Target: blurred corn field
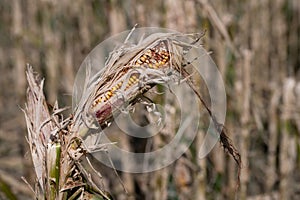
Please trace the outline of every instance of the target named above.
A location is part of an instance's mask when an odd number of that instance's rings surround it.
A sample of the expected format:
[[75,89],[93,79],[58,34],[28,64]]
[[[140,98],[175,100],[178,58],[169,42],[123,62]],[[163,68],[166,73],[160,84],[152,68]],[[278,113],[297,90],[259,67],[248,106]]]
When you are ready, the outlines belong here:
[[[89,1],[51,0],[1,0],[0,5],[0,61],[1,65],[0,98],[0,199],[33,199],[33,193],[21,179],[22,175],[32,186],[36,183],[33,165],[29,151],[29,146],[25,138],[27,134],[24,117],[20,108],[24,108],[27,84],[25,75],[26,63],[30,63],[41,76],[45,78],[45,92],[48,103],[54,105],[57,99],[60,107],[71,105],[74,79],[79,66],[88,53],[100,42],[112,35],[132,28],[136,23],[140,26],[153,26],[170,28],[185,33],[206,31],[203,41],[205,49],[212,51],[211,55],[215,60],[224,79],[227,96],[227,115],[225,125],[230,136],[241,154],[243,162],[240,187],[237,193],[238,199],[300,199],[300,191],[300,54],[300,2],[296,0],[225,0],[179,0],[153,1],[131,0]],[[236,191],[236,165],[218,144],[206,159],[198,160],[195,155],[202,137],[201,133],[188,152],[169,167],[152,173],[140,174],[118,173],[130,195],[125,194],[123,187],[113,170],[101,165],[97,166],[103,177],[106,190],[110,192],[115,199],[234,199]],[[134,142],[121,137],[120,141],[126,147],[134,146]],[[156,145],[164,142],[163,137]]]

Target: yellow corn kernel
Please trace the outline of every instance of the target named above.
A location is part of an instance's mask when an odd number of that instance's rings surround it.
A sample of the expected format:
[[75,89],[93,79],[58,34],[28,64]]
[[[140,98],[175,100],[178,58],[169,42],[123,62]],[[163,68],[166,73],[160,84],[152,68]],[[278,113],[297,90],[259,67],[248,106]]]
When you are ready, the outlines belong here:
[[146,58],[143,56],[139,59],[143,62],[145,62]]
[[113,95],[111,91],[108,91],[107,94],[110,98],[112,95]]
[[97,104],[101,103],[101,99],[99,98],[97,99],[96,99],[95,103]]
[[136,77],[136,76],[132,76],[132,77],[136,83],[137,82],[140,80]]
[[134,79],[131,77],[130,76],[129,81],[130,83],[134,83]]
[[111,91],[113,92],[117,90],[117,87],[115,86],[113,87],[112,87]]
[[145,54],[146,55],[150,57],[152,56],[152,53],[150,49],[146,51]]
[[135,83],[138,81],[136,76],[133,76],[130,78],[134,84]]

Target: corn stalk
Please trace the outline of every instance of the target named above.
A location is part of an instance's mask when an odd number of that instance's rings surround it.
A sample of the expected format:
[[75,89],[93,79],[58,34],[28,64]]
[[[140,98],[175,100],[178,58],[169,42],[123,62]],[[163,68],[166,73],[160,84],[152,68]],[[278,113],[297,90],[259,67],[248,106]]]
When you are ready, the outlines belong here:
[[70,130],[72,123],[72,119],[71,117],[64,119],[61,113],[66,109],[60,109],[56,103],[50,111],[43,92],[43,80],[39,80],[37,76],[35,76],[31,67],[28,67],[27,72],[27,78],[29,86],[27,93],[27,102],[25,110],[25,115],[28,132],[28,141],[30,148],[33,162],[39,186],[35,188],[35,195],[36,199],[85,199],[110,199],[106,193],[95,185],[89,174],[80,163],[79,156],[84,152],[80,146],[80,141],[73,139]]

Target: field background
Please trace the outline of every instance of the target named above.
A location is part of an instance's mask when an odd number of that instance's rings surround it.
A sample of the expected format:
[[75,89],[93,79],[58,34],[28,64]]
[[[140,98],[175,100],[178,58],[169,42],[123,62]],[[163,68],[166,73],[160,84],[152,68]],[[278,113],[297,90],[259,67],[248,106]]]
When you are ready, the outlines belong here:
[[[25,137],[26,133],[25,121],[21,109],[25,104],[26,83],[25,76],[26,63],[30,63],[33,67],[45,80],[45,92],[50,105],[57,99],[61,106],[70,105],[74,78],[81,63],[87,54],[100,42],[112,35],[132,28],[136,23],[140,27],[147,26],[164,27],[187,33],[207,31],[203,41],[205,49],[212,52],[212,56],[219,68],[224,80],[227,94],[227,116],[225,125],[234,143],[241,153],[243,164],[240,189],[237,195],[238,199],[300,199],[300,0],[159,0],[155,1],[129,0],[77,0],[0,0],[0,199],[8,199],[3,191],[12,191],[11,199],[32,199],[32,194],[25,183],[21,180],[21,176],[26,177],[30,184],[34,184],[34,173]],[[219,144],[214,149],[206,159],[200,160],[194,159],[192,153],[188,153],[169,167],[150,174],[120,174],[131,197],[126,197],[119,181],[108,168],[102,171],[108,189],[116,199],[233,199],[235,195],[237,169],[232,159],[224,153]],[[198,138],[193,145],[192,149],[197,147]]]

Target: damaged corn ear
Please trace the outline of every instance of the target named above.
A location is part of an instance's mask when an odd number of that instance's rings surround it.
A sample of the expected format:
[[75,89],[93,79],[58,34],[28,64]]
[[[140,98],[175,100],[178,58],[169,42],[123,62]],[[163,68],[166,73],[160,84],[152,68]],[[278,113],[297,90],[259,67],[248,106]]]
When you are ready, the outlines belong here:
[[91,106],[93,108],[100,104],[104,102],[104,103],[108,101],[111,97],[113,97],[115,92],[119,89],[120,89],[123,83],[123,81],[120,81],[119,83],[114,86],[108,91],[107,92],[102,94],[96,98],[93,102]]
[[[100,90],[97,93],[96,97],[91,106],[92,110],[103,103],[105,103],[113,97],[115,93],[119,91],[122,86],[124,81],[133,68],[142,66],[146,68],[155,69],[159,69],[167,66],[170,60],[170,55],[168,51],[167,43],[166,41],[162,41],[152,48],[148,48],[143,52],[135,57],[132,58],[132,60],[136,60],[133,65],[129,64],[132,63],[129,59],[128,63],[121,67],[124,69],[119,71],[120,75],[116,74],[113,76],[119,77],[117,81],[120,80],[117,84],[111,84],[113,85],[108,91],[101,93]],[[128,91],[130,88],[135,87],[136,83],[139,81],[136,75],[131,75],[127,82],[125,87],[125,91]],[[107,82],[103,84],[108,84]]]

